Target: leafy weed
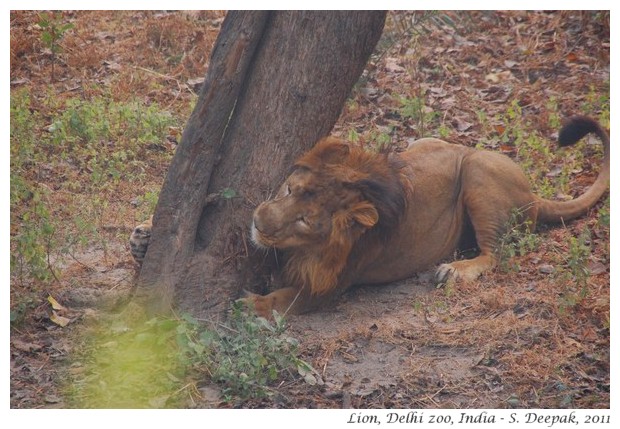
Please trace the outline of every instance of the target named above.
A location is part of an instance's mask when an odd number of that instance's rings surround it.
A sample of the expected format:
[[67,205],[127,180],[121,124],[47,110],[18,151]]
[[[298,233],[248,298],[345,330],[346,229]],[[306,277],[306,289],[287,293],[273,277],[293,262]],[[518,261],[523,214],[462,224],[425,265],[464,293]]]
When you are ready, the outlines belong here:
[[300,374],[309,382],[316,381],[312,374],[313,370],[310,365],[298,358],[298,341],[286,334],[286,324],[284,318],[276,314],[274,323],[246,313],[240,305],[234,305],[229,322],[217,331],[206,329],[190,316],[183,316],[183,322],[177,329],[179,341],[188,361],[193,368],[208,373],[213,381],[222,384],[225,397],[230,400],[234,397],[245,399],[256,397],[264,397],[270,393],[269,386],[280,379]]

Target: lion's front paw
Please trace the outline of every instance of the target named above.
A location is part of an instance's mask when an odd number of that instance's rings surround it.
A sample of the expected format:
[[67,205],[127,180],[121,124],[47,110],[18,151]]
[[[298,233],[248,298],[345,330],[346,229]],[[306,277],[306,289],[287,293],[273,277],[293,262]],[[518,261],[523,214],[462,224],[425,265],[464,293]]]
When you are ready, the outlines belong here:
[[245,292],[246,296],[236,301],[239,302],[245,306],[249,310],[255,313],[257,316],[262,317],[267,319],[271,319],[273,314],[273,299],[268,296],[264,296],[248,292]]
[[152,216],[150,219],[135,227],[130,236],[129,241],[131,254],[136,262],[141,265],[144,259],[150,241],[152,226]]

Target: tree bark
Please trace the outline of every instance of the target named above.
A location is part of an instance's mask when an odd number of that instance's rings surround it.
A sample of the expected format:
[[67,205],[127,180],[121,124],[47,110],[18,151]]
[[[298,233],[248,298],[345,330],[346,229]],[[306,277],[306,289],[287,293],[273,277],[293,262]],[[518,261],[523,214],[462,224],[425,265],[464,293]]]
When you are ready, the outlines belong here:
[[385,19],[385,12],[229,12],[215,46],[206,79],[197,104],[189,120],[163,186],[155,213],[151,242],[140,273],[139,284],[149,295],[151,311],[164,312],[175,304],[199,318],[220,314],[240,293],[243,287],[254,291],[263,274],[255,268],[262,265],[265,254],[254,252],[247,236],[253,209],[277,189],[295,159],[331,130],[352,87],[359,77],[382,32]]

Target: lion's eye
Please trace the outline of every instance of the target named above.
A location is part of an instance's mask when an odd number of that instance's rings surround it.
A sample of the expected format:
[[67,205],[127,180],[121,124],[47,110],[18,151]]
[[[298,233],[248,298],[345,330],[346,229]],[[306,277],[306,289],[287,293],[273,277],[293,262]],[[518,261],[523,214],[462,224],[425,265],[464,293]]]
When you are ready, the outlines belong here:
[[278,198],[278,199],[286,197],[291,194],[291,190],[289,185],[287,184],[284,185],[286,186],[283,186],[277,195],[276,198]]

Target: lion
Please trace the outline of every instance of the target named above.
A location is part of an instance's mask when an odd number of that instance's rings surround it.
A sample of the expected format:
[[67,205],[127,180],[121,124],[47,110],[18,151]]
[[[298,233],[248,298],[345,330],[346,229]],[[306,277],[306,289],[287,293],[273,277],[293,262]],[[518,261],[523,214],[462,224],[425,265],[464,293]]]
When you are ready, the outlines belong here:
[[[261,203],[254,211],[251,226],[252,241],[258,248],[277,249],[283,258],[281,277],[282,287],[266,295],[249,294],[243,300],[260,316],[271,317],[273,311],[298,314],[316,309],[355,284],[384,284],[404,279],[439,264],[434,276],[437,284],[453,281],[472,281],[497,265],[496,247],[516,209],[520,215],[520,221],[533,230],[538,222],[550,223],[566,221],[584,215],[609,188],[609,136],[599,123],[585,116],[576,116],[569,119],[559,133],[559,146],[572,145],[589,133],[597,135],[604,145],[603,165],[593,185],[578,198],[568,201],[553,201],[538,197],[532,192],[526,176],[518,165],[505,155],[448,143],[435,138],[425,138],[415,141],[404,152],[388,154],[374,153],[346,143],[334,137],[325,137],[299,159],[273,199]],[[473,240],[479,250],[479,255],[471,259],[446,262],[457,250]]]

